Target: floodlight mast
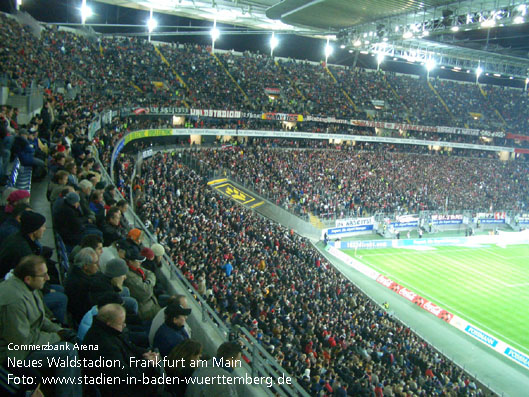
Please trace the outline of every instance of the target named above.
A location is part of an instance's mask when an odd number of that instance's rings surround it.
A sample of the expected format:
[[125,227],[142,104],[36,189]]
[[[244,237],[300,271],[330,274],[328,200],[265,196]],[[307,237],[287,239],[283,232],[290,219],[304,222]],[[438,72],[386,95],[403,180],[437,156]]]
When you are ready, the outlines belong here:
[[479,82],[479,78],[483,71],[484,70],[480,67],[482,66],[478,66],[476,70],[476,84],[480,83]]

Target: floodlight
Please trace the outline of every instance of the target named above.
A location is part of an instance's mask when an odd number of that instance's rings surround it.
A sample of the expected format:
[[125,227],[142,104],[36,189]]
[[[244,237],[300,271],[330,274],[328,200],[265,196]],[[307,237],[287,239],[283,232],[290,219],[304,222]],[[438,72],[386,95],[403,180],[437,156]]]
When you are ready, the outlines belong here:
[[404,39],[408,39],[413,37],[413,33],[410,31],[408,31],[404,33],[403,36]]
[[496,23],[494,19],[495,18],[491,18],[491,19],[484,21],[481,23],[481,27],[485,28],[489,28],[494,27]]
[[435,60],[431,58],[426,61],[425,66],[428,72],[432,71],[435,68],[436,64]]
[[82,23],[83,25],[85,23],[86,19],[93,15],[92,9],[86,4],[86,0],[83,0],[80,11],[81,11],[81,15]]
[[385,56],[383,53],[378,53],[377,56],[377,62],[379,66],[384,60]]
[[516,24],[523,24],[525,21],[523,17],[522,16],[518,16],[514,18],[513,23]]
[[276,38],[274,33],[273,33],[270,40],[270,46],[272,51],[278,46],[279,42],[277,38]]
[[476,70],[476,75],[478,79],[481,74],[482,74],[483,70],[479,65]]
[[451,31],[456,32],[460,31],[459,30],[459,27],[457,26],[452,26],[451,29]]
[[387,42],[389,39],[386,37],[384,37],[383,40],[383,42]]
[[215,42],[220,36],[220,32],[219,30],[216,26],[211,29],[210,34],[212,38],[213,42]]
[[518,10],[520,11],[522,16],[525,16],[527,11],[527,5],[523,4],[522,4],[518,6]]
[[329,44],[327,43],[325,47],[325,55],[327,59],[333,52],[333,47]]
[[353,44],[355,47],[358,47],[362,44],[360,40],[357,39]]
[[424,30],[422,33],[422,37],[426,37],[429,36],[429,32],[428,30]]
[[501,74],[496,73],[492,74],[496,77],[501,77]]
[[157,21],[151,17],[147,22],[147,24],[148,32],[151,33],[157,26]]

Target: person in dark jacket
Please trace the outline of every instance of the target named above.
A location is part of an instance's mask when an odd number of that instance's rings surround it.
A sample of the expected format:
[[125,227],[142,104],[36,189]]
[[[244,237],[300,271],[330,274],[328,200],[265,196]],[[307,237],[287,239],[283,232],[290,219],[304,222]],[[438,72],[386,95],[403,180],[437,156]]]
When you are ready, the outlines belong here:
[[56,230],[62,238],[65,244],[70,247],[70,250],[81,242],[83,236],[84,226],[84,219],[79,211],[80,201],[79,195],[74,192],[70,192],[65,197],[62,205],[57,214],[55,221]]
[[111,207],[107,212],[105,219],[105,222],[102,227],[103,237],[104,243],[102,244],[106,247],[111,245],[114,241],[119,240],[125,238],[125,231],[120,227],[121,211],[116,207]]
[[35,148],[29,142],[34,139],[34,136],[29,133],[26,129],[21,129],[18,134],[15,138],[13,145],[12,152],[19,158],[21,165],[30,167],[29,166],[33,167],[35,174],[41,176],[41,174],[45,173],[46,165],[44,161],[40,159],[35,157]]
[[90,290],[90,286],[94,279],[94,275],[98,272],[99,268],[98,264],[99,260],[97,253],[91,247],[87,247],[81,249],[75,256],[73,264],[68,273],[65,283],[65,292],[68,297],[68,310],[74,319],[78,324],[87,311],[93,306],[85,293]]
[[0,226],[0,246],[6,238],[20,230],[20,221],[22,213],[32,208],[26,203],[20,203],[15,206],[13,211],[4,221]]
[[179,302],[173,301],[165,308],[165,322],[158,330],[155,335],[153,343],[153,348],[158,348],[162,357],[168,356],[172,349],[186,340],[190,338],[184,327],[186,319],[191,313],[191,309],[182,307]]
[[180,381],[167,386],[167,391],[169,391],[173,397],[179,397],[184,396],[187,386],[186,380],[190,378],[196,367],[198,366],[197,361],[201,359],[202,351],[202,346],[199,342],[189,339],[174,347],[171,351],[167,358],[169,363],[181,363],[177,365],[170,365],[166,367],[166,374],[171,377],[176,377],[180,379]]
[[124,306],[129,314],[137,315],[138,311],[138,302],[130,296],[130,292],[128,288],[122,285],[127,276],[128,270],[126,262],[120,258],[114,258],[107,263],[102,273],[100,272],[95,274],[88,292],[88,298],[91,305],[97,304],[105,294],[113,293],[118,295],[123,299]]
[[4,241],[0,247],[0,277],[3,278],[12,269],[18,264],[23,257],[31,254],[38,255],[42,254],[43,248],[39,241],[41,239],[46,228],[45,224],[46,220],[44,216],[38,213],[31,211],[24,211],[21,216],[21,224],[20,231],[10,236]]
[[96,317],[83,342],[87,346],[97,346],[98,350],[90,349],[82,351],[82,357],[94,361],[102,357],[104,361],[111,360],[115,364],[101,368],[86,368],[86,374],[94,379],[99,376],[108,377],[118,377],[124,380],[132,377],[136,378],[138,382],[130,382],[130,386],[125,382],[97,386],[103,397],[126,396],[133,397],[156,396],[156,389],[142,380],[144,376],[159,376],[155,364],[159,358],[158,354],[144,349],[134,345],[124,336],[123,331],[125,327],[126,311],[121,305],[115,303],[106,305],[99,309]]

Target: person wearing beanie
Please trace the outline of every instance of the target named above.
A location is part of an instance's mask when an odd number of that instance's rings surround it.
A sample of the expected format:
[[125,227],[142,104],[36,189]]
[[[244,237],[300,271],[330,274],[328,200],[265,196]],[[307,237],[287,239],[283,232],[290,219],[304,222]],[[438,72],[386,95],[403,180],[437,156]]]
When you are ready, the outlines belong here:
[[80,196],[75,192],[70,192],[64,197],[64,201],[62,205],[59,209],[54,219],[55,225],[55,229],[63,240],[66,246],[70,248],[69,251],[81,242],[85,227],[84,225],[85,221],[79,209],[80,205]]
[[5,208],[5,213],[9,214],[13,211],[16,204],[20,203],[24,203],[29,205],[30,201],[30,192],[25,190],[16,190],[9,194],[9,195],[7,199],[7,204]]
[[124,282],[127,277],[128,269],[126,262],[120,258],[113,258],[107,262],[102,272],[96,273],[90,285],[90,289],[88,293],[88,299],[91,305],[95,305],[105,294],[115,294],[121,297],[124,306],[128,313],[134,315],[138,315],[138,302],[132,297],[128,288],[124,286]]
[[26,202],[20,202],[16,204],[14,209],[10,215],[1,223],[0,228],[0,246],[6,238],[20,230],[20,219],[23,212],[31,208]]
[[39,241],[42,237],[46,228],[45,224],[46,218],[42,215],[36,212],[30,211],[24,211],[20,217],[20,231],[6,238],[0,247],[0,277],[3,279],[5,275],[19,263],[22,258],[28,255],[41,255],[43,252],[43,248]]
[[142,247],[143,233],[140,229],[134,228],[129,231],[127,235],[127,240],[130,242],[134,244],[141,250]]

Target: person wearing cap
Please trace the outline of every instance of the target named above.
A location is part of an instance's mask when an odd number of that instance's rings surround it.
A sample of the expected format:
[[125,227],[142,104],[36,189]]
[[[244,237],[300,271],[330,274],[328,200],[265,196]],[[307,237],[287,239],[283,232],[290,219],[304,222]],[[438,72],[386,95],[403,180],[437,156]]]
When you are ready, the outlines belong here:
[[128,268],[126,262],[120,258],[114,258],[107,262],[102,272],[99,272],[95,274],[88,292],[88,299],[91,305],[97,304],[98,302],[104,294],[112,293],[118,295],[122,298],[124,307],[129,314],[138,314],[138,303],[136,299],[130,296],[130,291],[124,284],[125,279],[127,278]]
[[[177,295],[170,296],[167,301],[167,306],[163,307],[156,315],[153,320],[150,327],[148,335],[149,345],[153,345],[156,333],[160,327],[164,324],[165,320],[165,310],[171,303],[176,302],[182,307],[189,308],[186,296],[181,294],[175,294]],[[185,322],[184,327],[189,337],[192,337],[192,331],[187,322]]]
[[131,297],[135,298],[138,302],[138,314],[141,320],[146,321],[151,321],[161,308],[154,293],[154,287],[156,283],[156,276],[150,271],[141,267],[141,263],[145,260],[138,247],[134,245],[130,245],[126,251],[125,258],[128,268],[127,278],[123,284],[129,288]]
[[[29,255],[21,260],[15,268],[13,277],[3,282],[0,291],[0,362],[2,363],[8,358],[20,360],[25,360],[23,366],[34,366],[37,359],[41,363],[42,367],[52,369],[55,377],[76,377],[81,375],[81,369],[74,366],[59,366],[50,364],[49,359],[62,360],[69,362],[77,360],[78,356],[77,351],[72,344],[68,342],[74,335],[71,330],[64,329],[59,325],[50,321],[46,314],[40,291],[49,279],[48,270],[44,258],[36,255]],[[82,386],[69,383],[58,382],[56,386],[56,396],[82,396]],[[48,344],[55,348],[29,350],[23,347],[31,346],[44,348]]]
[[66,246],[70,247],[69,251],[81,242],[83,235],[85,221],[79,209],[80,203],[80,196],[75,192],[70,192],[65,196],[63,204],[59,210],[55,219],[55,228],[63,240]]
[[191,314],[191,308],[184,308],[178,301],[172,301],[165,309],[165,322],[160,327],[156,333],[153,342],[153,347],[158,348],[162,357],[168,356],[172,349],[189,338],[184,326],[186,322],[186,318]]
[[106,247],[110,245],[115,241],[125,238],[125,231],[120,227],[121,211],[116,207],[111,207],[107,212],[105,217],[105,221],[101,229],[103,233],[104,246]]
[[75,256],[73,264],[69,270],[64,284],[65,292],[68,297],[68,310],[71,314],[74,320],[79,323],[84,315],[91,307],[91,302],[87,299],[86,292],[90,290],[90,286],[94,279],[94,275],[99,272],[99,258],[96,251],[89,247],[81,249]]
[[46,218],[42,215],[36,212],[30,211],[24,211],[20,218],[21,222],[20,231],[11,235],[4,241],[0,247],[0,277],[4,278],[5,274],[17,265],[21,258],[31,254],[42,255],[43,248],[39,241],[42,237],[46,228],[45,224]]

